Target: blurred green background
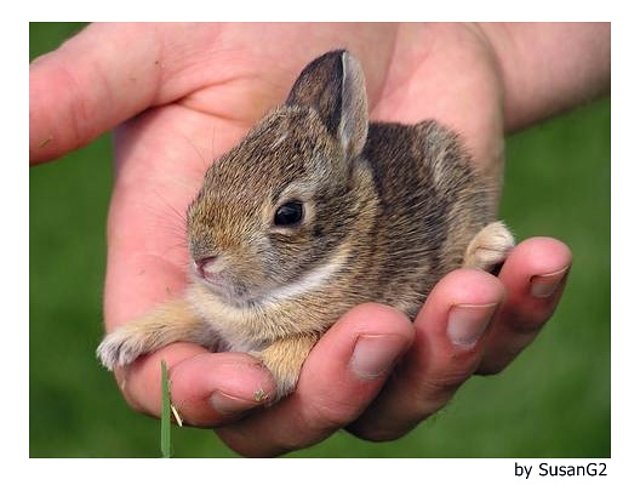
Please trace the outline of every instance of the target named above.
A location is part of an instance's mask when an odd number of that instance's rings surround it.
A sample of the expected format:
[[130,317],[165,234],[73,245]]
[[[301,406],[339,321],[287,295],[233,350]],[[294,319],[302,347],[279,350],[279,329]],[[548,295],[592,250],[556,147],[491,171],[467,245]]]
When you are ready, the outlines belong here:
[[[574,264],[562,303],[535,343],[499,376],[472,378],[444,410],[400,440],[388,443],[368,443],[341,432],[321,444],[289,456],[352,457],[610,457],[610,102],[608,98],[509,138],[507,146],[507,167],[501,216],[520,239],[535,235],[551,235],[568,243],[574,253]],[[34,457],[159,457],[159,421],[132,412],[122,398],[110,374],[100,367],[93,353],[103,333],[101,311],[103,273],[105,269],[105,225],[111,181],[111,143],[108,135],[79,151],[30,171],[30,455]],[[176,457],[235,456],[210,430],[173,428],[173,449]],[[30,59],[53,49],[82,27],[82,23],[36,23],[30,25]]]

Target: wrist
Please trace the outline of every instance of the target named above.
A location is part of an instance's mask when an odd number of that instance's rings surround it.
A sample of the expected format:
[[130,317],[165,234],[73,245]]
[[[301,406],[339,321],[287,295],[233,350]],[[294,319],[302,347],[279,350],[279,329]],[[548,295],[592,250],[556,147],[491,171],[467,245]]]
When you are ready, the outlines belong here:
[[506,132],[513,132],[607,94],[610,88],[610,23],[480,23],[480,27],[492,47],[497,59],[500,74],[504,87],[504,115]]

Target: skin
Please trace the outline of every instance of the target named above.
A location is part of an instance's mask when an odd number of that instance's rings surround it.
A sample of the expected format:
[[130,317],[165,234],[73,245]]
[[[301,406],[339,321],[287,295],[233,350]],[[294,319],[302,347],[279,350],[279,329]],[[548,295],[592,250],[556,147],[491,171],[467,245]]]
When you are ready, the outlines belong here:
[[[30,68],[30,162],[37,165],[86,144],[106,130],[115,127],[115,180],[108,222],[109,247],[104,310],[107,331],[147,311],[152,305],[179,295],[186,283],[185,211],[211,161],[232,147],[269,108],[282,102],[300,69],[317,55],[337,47],[347,47],[360,58],[366,75],[372,119],[412,123],[432,117],[460,132],[479,169],[500,183],[504,134],[539,121],[609,91],[609,24],[530,25],[424,24],[392,25],[375,24],[255,25],[107,24],[90,26],[59,49],[34,61]],[[115,373],[126,400],[138,411],[159,416],[161,394],[158,369],[161,358],[169,363],[173,398],[187,424],[212,427],[231,448],[243,455],[270,456],[315,444],[342,427],[369,441],[397,439],[446,404],[471,375],[501,372],[536,336],[557,306],[571,261],[570,249],[555,239],[535,237],[518,244],[497,277],[475,270],[456,270],[438,282],[413,325],[402,313],[382,305],[362,304],[341,318],[318,343],[305,363],[295,393],[273,406],[264,408],[274,384],[269,373],[247,354],[213,353],[187,343],[173,344]],[[462,305],[475,311],[465,333],[481,335],[472,345],[452,343],[454,317]]]

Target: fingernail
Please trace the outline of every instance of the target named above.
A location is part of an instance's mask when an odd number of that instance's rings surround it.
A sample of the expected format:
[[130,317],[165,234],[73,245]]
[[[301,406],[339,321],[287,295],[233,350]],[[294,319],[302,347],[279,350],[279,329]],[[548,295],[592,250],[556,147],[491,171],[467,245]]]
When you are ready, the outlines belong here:
[[405,345],[405,340],[397,336],[381,335],[361,335],[357,340],[350,363],[352,369],[360,378],[367,379],[374,379],[388,372],[393,366],[398,357],[402,352]]
[[531,278],[530,285],[530,295],[537,298],[546,298],[551,296],[558,288],[566,274],[568,267],[566,267],[558,271],[548,274],[538,275]]
[[462,304],[454,306],[450,311],[447,329],[447,333],[451,342],[455,345],[467,348],[473,347],[485,331],[496,309],[498,303],[480,305]]
[[230,395],[220,391],[215,391],[210,398],[210,402],[214,409],[221,414],[226,415],[241,413],[257,406],[262,403],[258,400],[249,400]]

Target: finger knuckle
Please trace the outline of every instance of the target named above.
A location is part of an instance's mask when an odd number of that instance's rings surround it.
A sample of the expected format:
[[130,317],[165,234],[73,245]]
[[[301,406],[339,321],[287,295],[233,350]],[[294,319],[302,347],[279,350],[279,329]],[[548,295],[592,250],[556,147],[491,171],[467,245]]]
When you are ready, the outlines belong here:
[[428,378],[420,381],[416,385],[414,392],[416,406],[420,411],[423,419],[445,406],[458,389],[469,377],[477,367],[477,363],[463,367],[450,368]]
[[525,310],[519,309],[505,309],[504,315],[506,323],[516,332],[522,334],[529,334],[534,333],[540,330],[552,315],[553,311],[530,309]]
[[397,427],[386,427],[373,424],[361,425],[359,424],[348,428],[349,432],[362,439],[373,442],[386,442],[395,440],[401,438],[411,430],[416,425],[414,424],[408,427],[399,428]]
[[423,419],[427,417],[443,407],[451,398],[462,382],[457,379],[442,378],[421,382],[415,396],[416,407]]
[[507,363],[502,361],[493,360],[485,363],[484,362],[480,365],[477,371],[477,374],[483,376],[491,376],[499,374],[502,370],[506,367]]
[[349,402],[332,399],[333,400],[321,399],[317,399],[309,403],[307,415],[307,422],[318,434],[322,434],[335,431],[343,427],[354,418],[354,412],[353,405]]
[[487,376],[498,374],[508,366],[525,348],[531,344],[536,337],[537,331],[533,330],[525,333],[514,333],[506,340],[502,340],[501,344],[492,346],[487,352],[481,363],[476,370],[476,374]]

